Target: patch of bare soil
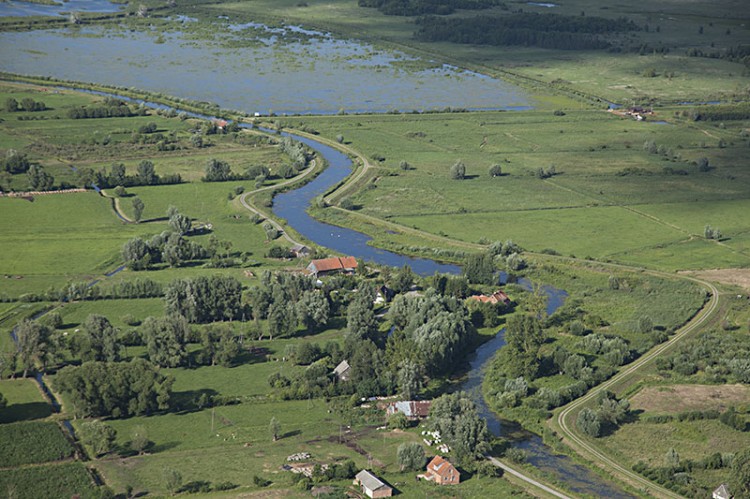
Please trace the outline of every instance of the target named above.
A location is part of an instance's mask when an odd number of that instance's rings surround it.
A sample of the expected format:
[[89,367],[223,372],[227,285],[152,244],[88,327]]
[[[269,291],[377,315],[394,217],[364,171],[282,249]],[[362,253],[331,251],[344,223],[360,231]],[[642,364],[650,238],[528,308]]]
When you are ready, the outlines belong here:
[[709,270],[690,272],[685,272],[699,278],[723,284],[734,285],[740,287],[749,293],[750,293],[750,269],[715,269],[713,270]]
[[750,403],[750,386],[739,384],[731,385],[680,385],[647,387],[643,389],[630,399],[632,410],[640,409],[648,412],[675,413],[692,410],[703,410],[714,409],[723,411],[732,406]]

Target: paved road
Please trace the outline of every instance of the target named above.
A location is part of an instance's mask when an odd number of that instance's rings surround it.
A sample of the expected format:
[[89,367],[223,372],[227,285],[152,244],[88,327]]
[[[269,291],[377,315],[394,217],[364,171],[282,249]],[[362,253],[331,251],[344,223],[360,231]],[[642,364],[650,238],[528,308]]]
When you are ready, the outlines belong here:
[[491,463],[516,477],[556,497],[563,499],[572,499],[571,497],[551,488],[548,486],[520,472],[501,462],[497,459],[491,456],[486,456]]

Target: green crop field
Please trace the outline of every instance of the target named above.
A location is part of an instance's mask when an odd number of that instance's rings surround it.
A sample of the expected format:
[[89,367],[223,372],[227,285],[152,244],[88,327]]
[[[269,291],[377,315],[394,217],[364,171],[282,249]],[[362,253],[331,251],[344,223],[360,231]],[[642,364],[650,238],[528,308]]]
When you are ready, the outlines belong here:
[[20,499],[37,499],[41,497],[64,497],[78,495],[83,498],[91,498],[98,497],[98,489],[94,485],[91,477],[82,463],[73,463],[59,464],[0,470],[0,490],[6,491],[8,495]]
[[0,442],[2,442],[3,454],[0,458],[0,467],[13,467],[21,465],[61,460],[70,457],[73,453],[73,448],[63,434],[59,424],[52,422],[22,422],[0,426]]

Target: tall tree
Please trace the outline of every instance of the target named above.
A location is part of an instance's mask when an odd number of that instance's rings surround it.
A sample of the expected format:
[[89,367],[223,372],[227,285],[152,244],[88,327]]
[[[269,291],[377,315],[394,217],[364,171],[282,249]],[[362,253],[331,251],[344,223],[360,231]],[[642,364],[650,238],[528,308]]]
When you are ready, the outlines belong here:
[[34,190],[46,191],[52,189],[54,182],[54,177],[46,172],[42,166],[32,165],[28,168],[27,176],[30,187]]
[[135,222],[141,222],[142,216],[145,206],[143,202],[140,198],[136,197],[132,199],[133,214]]
[[314,290],[308,290],[303,293],[295,306],[299,322],[306,328],[308,332],[312,332],[317,327],[321,325],[325,325],[328,321],[330,314],[330,306],[326,297],[322,292]]
[[399,445],[397,449],[397,459],[401,471],[407,470],[412,471],[418,471],[422,469],[426,461],[425,451],[421,444],[414,442],[407,442]]
[[23,377],[27,376],[29,369],[33,366],[35,361],[46,364],[46,357],[50,352],[50,332],[48,328],[36,321],[28,320],[23,320],[17,327],[15,331],[17,341],[18,357],[24,366]]
[[466,168],[464,163],[460,159],[451,166],[450,171],[450,175],[451,179],[458,180],[464,180],[466,173]]
[[176,367],[185,364],[189,358],[186,348],[190,333],[189,323],[182,315],[172,314],[165,317],[159,318],[150,317],[145,320],[141,328],[141,333],[146,342],[149,360],[160,367]]
[[281,425],[274,415],[271,419],[269,426],[269,431],[272,441],[276,441],[280,438],[281,434]]
[[532,380],[536,375],[539,367],[539,351],[544,341],[545,337],[539,318],[529,315],[515,315],[508,318],[505,335],[506,347],[504,348],[507,352],[504,356],[507,374],[515,377],[522,376]]
[[373,301],[368,293],[362,288],[359,293],[349,305],[347,309],[347,337],[358,340],[368,339],[373,340],[377,340],[378,327],[373,308]]
[[398,374],[397,373],[398,379],[399,390],[403,398],[407,400],[412,400],[423,387],[422,379],[423,375],[422,370],[422,366],[416,362],[411,360],[406,360],[399,363]]
[[474,460],[489,448],[488,440],[489,436],[485,420],[478,415],[475,405],[464,392],[456,393],[443,395],[433,401],[430,412],[430,421],[433,429],[439,431],[444,442],[452,448],[454,454],[460,463],[466,463]]
[[137,168],[137,175],[139,183],[143,185],[153,185],[158,183],[158,177],[155,172],[154,164],[150,161],[146,160],[142,160],[139,164]]
[[120,360],[121,347],[118,341],[118,332],[106,317],[96,314],[90,314],[86,319],[82,325],[82,329],[74,338],[71,343],[71,350],[84,361],[92,360],[114,362]]
[[492,285],[497,283],[496,270],[492,256],[488,253],[481,253],[477,254],[472,254],[467,257],[463,272],[470,283]]
[[142,270],[148,268],[151,259],[149,246],[141,237],[136,237],[126,242],[123,246],[121,252],[122,257],[127,267],[133,270]]
[[96,457],[109,453],[113,450],[116,437],[116,431],[110,426],[98,420],[91,421],[82,423],[80,427],[80,434],[82,442],[91,448]]

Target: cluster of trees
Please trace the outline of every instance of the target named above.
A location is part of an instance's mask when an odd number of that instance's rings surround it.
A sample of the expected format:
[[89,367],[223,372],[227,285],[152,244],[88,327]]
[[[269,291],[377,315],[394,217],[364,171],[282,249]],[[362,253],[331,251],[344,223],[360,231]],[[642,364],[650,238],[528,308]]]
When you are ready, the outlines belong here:
[[167,410],[174,378],[162,375],[154,365],[144,359],[135,359],[130,362],[86,362],[80,366],[66,366],[58,372],[55,381],[56,389],[69,394],[74,413],[83,417],[110,416],[116,418],[151,414],[159,410]]
[[712,240],[722,240],[723,235],[719,228],[715,228],[707,224],[704,229],[704,238]]
[[177,314],[183,317],[190,323],[206,323],[241,319],[248,311],[242,303],[242,285],[236,278],[229,276],[214,275],[210,276],[200,276],[190,279],[179,279],[171,282],[165,289],[166,310],[168,314]]
[[30,189],[33,190],[44,191],[53,189],[54,178],[51,174],[47,173],[41,165],[31,165],[27,172],[27,177]]
[[47,109],[45,103],[41,101],[36,101],[32,98],[28,97],[22,99],[20,103],[14,98],[10,97],[6,99],[5,106],[5,110],[8,112],[15,112],[19,111],[32,112],[43,111]]
[[638,25],[624,18],[614,19],[585,16],[572,16],[518,12],[505,16],[482,16],[467,18],[443,18],[435,16],[426,16],[416,20],[419,27],[414,36],[420,41],[466,43],[485,45],[508,46],[520,45],[563,50],[584,50],[608,48],[610,44],[599,36],[605,34],[638,30]]
[[624,398],[619,400],[611,392],[605,391],[601,391],[597,396],[595,409],[585,408],[580,411],[577,417],[576,424],[577,428],[585,434],[592,437],[598,437],[617,428],[628,417],[630,405],[628,400]]
[[94,105],[74,107],[68,110],[67,115],[70,119],[84,119],[105,118],[120,117],[145,116],[148,111],[144,108],[138,108],[134,110],[124,101],[118,99],[106,97],[100,105]]
[[479,10],[497,6],[507,9],[507,7],[502,0],[358,0],[359,7],[376,8],[385,15],[402,16],[411,16],[432,14],[437,15],[448,15],[453,13],[456,9],[473,10]]
[[114,188],[119,186],[126,187],[149,185],[161,185],[174,184],[182,182],[181,176],[176,173],[163,176],[159,176],[156,172],[153,162],[147,160],[142,160],[137,166],[135,175],[127,175],[125,165],[121,163],[113,163],[108,172],[105,166],[97,170],[85,169],[79,172],[79,177],[83,183],[89,184],[91,183],[95,184],[101,188]]
[[127,267],[133,270],[145,270],[154,265],[162,262],[175,267],[190,261],[206,259],[210,257],[208,250],[199,244],[186,238],[175,232],[166,231],[156,235],[149,240],[145,240],[140,237],[136,237],[126,242],[121,249],[121,255]]
[[26,155],[22,153],[20,153],[13,149],[9,149],[6,156],[3,160],[2,167],[4,171],[12,174],[25,173],[29,170],[31,164]]
[[482,457],[483,454],[489,450],[489,434],[485,420],[478,415],[474,402],[463,392],[443,395],[434,400],[431,406],[429,422],[433,430],[439,431],[442,439],[451,449],[453,455],[459,464],[468,464]]
[[526,263],[520,254],[523,250],[522,248],[509,239],[504,242],[496,241],[490,244],[486,252],[471,254],[466,257],[463,272],[469,282],[473,284],[496,285],[498,281],[498,275],[496,263],[504,263],[505,267],[510,271],[519,271],[526,267]]
[[398,379],[407,378],[407,373],[422,372],[428,375],[444,374],[451,371],[475,338],[476,330],[470,319],[469,313],[462,301],[454,297],[441,295],[429,288],[422,296],[399,295],[393,300],[387,316],[393,326],[393,331],[388,341],[389,361],[393,365],[398,366]]
[[663,466],[650,466],[641,460],[632,468],[637,472],[656,482],[661,484],[685,497],[696,497],[707,496],[711,494],[711,489],[707,489],[701,486],[691,475],[694,471],[705,470],[729,469],[729,479],[727,485],[733,497],[740,498],[750,497],[750,450],[744,450],[735,454],[717,452],[698,460],[682,458],[674,448],[670,448],[665,455]]
[[744,337],[731,334],[714,332],[709,332],[687,341],[673,354],[668,357],[661,357],[656,360],[656,366],[661,372],[672,371],[684,376],[690,376],[700,372],[710,383],[729,383],[733,382],[750,383],[750,346]]
[[746,103],[735,103],[737,104],[714,105],[696,108],[689,111],[689,116],[695,121],[722,121],[745,120],[750,118],[750,104]]
[[315,288],[313,279],[308,276],[293,274],[273,274],[269,272],[263,272],[260,285],[251,288],[248,294],[248,299],[252,309],[252,314],[255,320],[267,319],[267,329],[270,338],[288,336],[292,335],[300,324],[309,332],[327,323],[333,312],[330,294],[331,288],[320,290]]

